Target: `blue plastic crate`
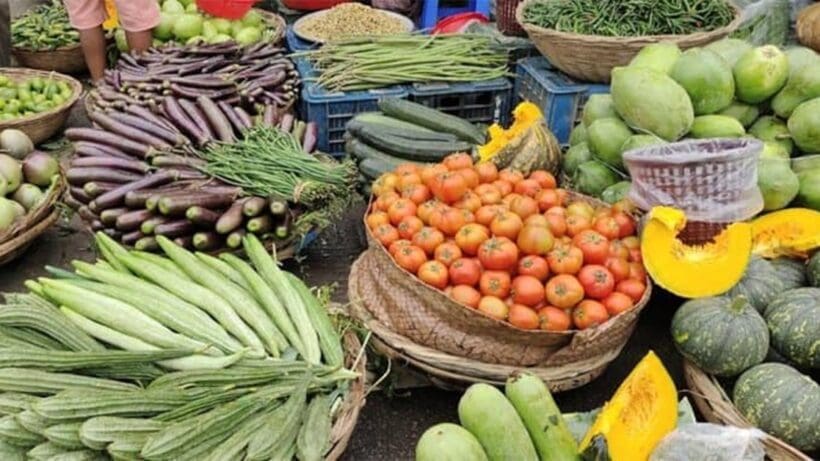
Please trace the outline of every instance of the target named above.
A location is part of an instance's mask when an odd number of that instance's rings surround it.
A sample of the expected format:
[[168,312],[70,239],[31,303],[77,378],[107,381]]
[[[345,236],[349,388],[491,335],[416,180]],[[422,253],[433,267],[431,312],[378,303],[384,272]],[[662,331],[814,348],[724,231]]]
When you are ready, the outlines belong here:
[[512,83],[505,77],[492,80],[469,83],[415,83],[409,86],[410,100],[475,123],[489,124],[498,122],[504,124],[508,122],[510,116],[512,100]]
[[536,104],[542,111],[548,123],[549,127],[561,144],[568,144],[571,130],[578,119],[582,108],[590,94],[610,93],[609,85],[583,83],[575,81],[553,69],[549,62],[544,57],[534,57],[520,60],[517,67],[517,77],[515,85],[515,95],[516,101],[528,100]]
[[297,36],[294,31],[292,26],[288,25],[286,29],[285,38],[285,42],[288,50],[292,52],[306,51],[309,50],[314,49],[319,47],[319,45],[302,39]]
[[[331,92],[312,82],[304,82],[301,93],[300,116],[303,120],[314,122],[318,125],[318,135],[317,146],[318,150],[338,157],[345,155],[344,146],[345,125],[356,115],[365,112],[378,111],[378,100],[385,97],[393,97],[406,99],[409,94],[406,86],[396,86],[373,90],[342,92]],[[316,73],[311,64],[305,59],[296,59],[296,65],[303,82],[309,77],[315,77]]]

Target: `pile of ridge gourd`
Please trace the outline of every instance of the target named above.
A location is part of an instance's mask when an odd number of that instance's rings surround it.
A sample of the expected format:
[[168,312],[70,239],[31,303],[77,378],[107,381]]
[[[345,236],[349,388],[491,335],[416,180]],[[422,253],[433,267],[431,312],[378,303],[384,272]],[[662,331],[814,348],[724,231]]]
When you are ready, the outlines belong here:
[[52,277],[27,281],[31,293],[5,294],[6,304],[0,308],[0,439],[0,458],[7,460],[30,459],[258,460],[321,460],[329,448],[332,418],[356,374],[344,368],[344,353],[340,337],[321,302],[300,279],[280,269],[253,235],[243,240],[251,264],[229,254],[219,258],[192,253],[163,238],[159,239],[166,256],[127,250],[99,232],[96,245],[105,259],[92,263],[73,261],[75,272],[47,266]]
[[769,260],[753,257],[739,283],[722,296],[696,299],[685,302],[672,319],[671,332],[676,346],[683,355],[706,372],[724,378],[735,378],[732,395],[735,406],[748,421],[765,431],[804,451],[820,450],[820,387],[814,379],[820,366],[820,324],[817,320],[820,316],[820,251],[805,262],[787,258]]
[[623,197],[629,190],[628,176],[623,163],[623,153],[629,150],[685,139],[754,137],[765,143],[760,159],[758,184],[764,199],[764,209],[769,211],[797,205],[820,210],[820,139],[816,134],[820,128],[820,57],[808,48],[796,47],[783,50],[771,45],[757,47],[738,39],[725,39],[701,48],[695,48],[682,52],[672,43],[658,43],[643,48],[628,66],[614,69],[612,73],[611,94],[591,95],[583,110],[582,122],[571,132],[570,147],[564,157],[563,168],[579,191],[614,202]]

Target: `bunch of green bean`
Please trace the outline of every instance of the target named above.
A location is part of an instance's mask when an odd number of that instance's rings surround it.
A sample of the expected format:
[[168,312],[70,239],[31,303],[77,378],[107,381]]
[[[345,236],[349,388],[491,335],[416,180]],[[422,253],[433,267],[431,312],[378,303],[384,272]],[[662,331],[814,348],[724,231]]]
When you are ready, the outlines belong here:
[[404,34],[337,41],[327,44],[321,48],[304,54],[315,63],[321,74],[316,82],[332,91],[346,91],[370,89],[405,83],[442,81],[446,82],[481,81],[507,76],[507,54],[493,44],[492,37],[470,34],[447,35],[443,34],[435,35]]
[[524,12],[524,19],[526,23],[563,32],[603,36],[684,35],[702,31],[710,31],[727,25],[734,19],[736,11],[727,0],[542,0],[528,5]]
[[38,6],[12,23],[11,27],[12,37],[12,44],[16,47],[33,50],[51,50],[63,47],[79,44],[79,33],[70,26],[67,12],[62,2],[58,0],[52,0],[51,4],[45,4]]
[[291,134],[275,128],[257,127],[246,131],[243,140],[233,143],[220,143],[211,146],[200,155],[207,161],[202,170],[228,183],[242,187],[247,192],[255,195],[279,197],[293,202],[312,206],[316,206],[340,196],[350,195],[350,187],[355,181],[357,173],[355,165],[349,162],[326,162],[304,152],[298,140]]

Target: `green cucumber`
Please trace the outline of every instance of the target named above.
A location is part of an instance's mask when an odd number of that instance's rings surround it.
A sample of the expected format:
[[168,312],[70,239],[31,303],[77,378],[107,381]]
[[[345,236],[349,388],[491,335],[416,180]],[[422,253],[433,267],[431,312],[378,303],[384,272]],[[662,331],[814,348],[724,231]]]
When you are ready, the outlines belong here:
[[380,161],[386,164],[394,165],[392,169],[403,163],[411,163],[420,166],[426,165],[422,162],[416,162],[397,157],[390,155],[372,147],[358,139],[353,138],[346,142],[345,148],[346,152],[358,160],[363,160],[372,158]]
[[577,449],[577,445],[547,387],[541,379],[527,373],[516,373],[507,380],[505,388],[506,395],[522,419],[537,450],[541,461],[576,461],[580,460]]
[[796,174],[799,173],[815,169],[820,169],[820,154],[815,155],[811,155],[798,157],[791,159],[791,165],[792,169]]
[[375,159],[369,158],[359,162],[358,167],[362,174],[369,180],[374,180],[379,178],[383,174],[394,170],[394,167],[390,165]]
[[470,386],[461,398],[458,407],[459,418],[461,425],[476,437],[484,449],[490,461],[504,461],[508,460],[525,461],[538,461],[538,456],[523,421],[513,406],[497,388],[486,384],[480,383]]
[[434,141],[412,140],[384,133],[372,127],[365,126],[360,129],[357,134],[360,139],[375,148],[391,155],[405,159],[423,162],[439,162],[447,155],[458,152],[471,152],[473,146],[468,143],[460,141],[453,142],[443,141]]
[[379,108],[387,115],[396,118],[437,131],[451,133],[463,140],[475,144],[484,144],[486,137],[482,130],[465,120],[413,102],[392,98],[385,98],[378,102]]
[[361,130],[366,127],[378,133],[416,141],[429,141],[452,142],[459,141],[455,135],[448,133],[442,133],[426,131],[421,131],[415,128],[417,126],[410,124],[409,128],[398,128],[376,123],[365,122],[354,119],[347,124],[346,128],[348,132],[354,135],[358,135]]
[[428,133],[435,133],[435,131],[412,123],[388,116],[380,112],[367,112],[356,115],[353,120],[371,124],[381,125],[387,127],[398,129],[416,130]]

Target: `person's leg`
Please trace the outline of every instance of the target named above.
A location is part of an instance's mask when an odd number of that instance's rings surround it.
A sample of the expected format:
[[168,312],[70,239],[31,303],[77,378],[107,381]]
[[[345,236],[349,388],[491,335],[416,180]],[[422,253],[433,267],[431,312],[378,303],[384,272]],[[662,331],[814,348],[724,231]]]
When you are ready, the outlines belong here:
[[126,37],[128,45],[131,51],[143,52],[152,46],[153,38],[151,29],[143,30],[144,31],[132,32],[126,31]]
[[102,24],[105,20],[105,13],[103,0],[65,0],[64,2],[72,26],[79,31],[84,57],[92,79],[95,82],[103,78],[103,74],[106,66],[106,44]]
[[115,0],[119,21],[121,26],[126,32],[127,41],[130,49],[138,52],[147,50],[152,44],[153,39],[152,34],[152,29],[158,25],[160,21],[160,12],[157,0]]
[[9,0],[0,0],[0,67],[6,67],[10,65],[11,46],[10,45],[10,7]]

